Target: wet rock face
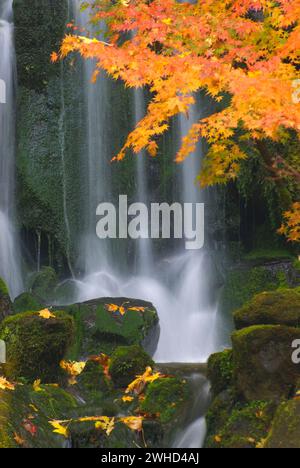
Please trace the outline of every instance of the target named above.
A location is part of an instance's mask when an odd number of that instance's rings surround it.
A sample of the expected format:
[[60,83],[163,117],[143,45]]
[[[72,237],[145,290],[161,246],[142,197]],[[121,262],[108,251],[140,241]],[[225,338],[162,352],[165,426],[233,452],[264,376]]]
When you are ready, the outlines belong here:
[[239,310],[235,312],[234,317],[235,324],[237,329],[245,328],[254,325],[284,325],[294,327],[300,327],[300,288],[295,289],[289,289],[270,292],[265,292],[256,296],[247,304]]
[[234,373],[236,380],[237,390],[249,401],[262,399],[279,401],[280,399],[289,397],[300,375],[300,368],[292,362],[292,354],[293,350],[292,345],[293,341],[300,338],[300,330],[295,328],[280,326],[254,326],[234,333],[232,337],[233,345],[233,353]]

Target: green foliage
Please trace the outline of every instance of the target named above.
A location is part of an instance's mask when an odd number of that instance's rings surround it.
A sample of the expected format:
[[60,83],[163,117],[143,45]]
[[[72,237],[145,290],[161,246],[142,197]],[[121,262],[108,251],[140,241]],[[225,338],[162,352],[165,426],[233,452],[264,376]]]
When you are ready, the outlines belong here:
[[165,379],[160,379],[153,382],[147,387],[145,398],[141,405],[141,410],[154,415],[158,413],[160,421],[164,424],[170,423],[178,414],[188,399],[188,394],[187,385],[185,381],[174,378],[163,378]]
[[150,356],[139,346],[135,345],[134,346],[124,347],[120,347],[115,350],[111,357],[111,363],[109,368],[109,372],[112,378],[114,385],[118,388],[125,388],[139,375],[143,374],[148,366],[153,367],[154,363]]
[[25,312],[36,312],[41,310],[44,308],[44,304],[37,297],[31,293],[27,292],[26,292],[24,293],[23,293],[15,299],[13,305],[13,309],[14,313],[19,314]]

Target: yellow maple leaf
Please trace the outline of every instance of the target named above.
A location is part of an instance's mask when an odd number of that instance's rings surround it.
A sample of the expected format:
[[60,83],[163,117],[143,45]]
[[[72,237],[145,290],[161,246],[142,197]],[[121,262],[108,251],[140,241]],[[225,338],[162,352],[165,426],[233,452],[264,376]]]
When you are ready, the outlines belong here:
[[130,307],[128,310],[130,311],[143,312],[147,309],[144,307]]
[[151,367],[147,367],[147,368],[144,374],[137,377],[127,388],[125,392],[126,394],[130,393],[134,393],[138,395],[143,391],[147,383],[151,383],[158,379],[166,377],[158,372],[153,374],[153,371]]
[[3,390],[8,390],[12,391],[15,390],[15,385],[11,383],[4,377],[1,377],[0,375],[0,389]]
[[55,421],[49,421],[49,424],[54,428],[53,433],[56,433],[65,437],[66,438],[68,438],[68,430],[67,426],[63,425],[64,424],[70,421],[59,421],[53,420]]
[[133,397],[129,396],[123,396],[122,399],[123,402],[131,402],[135,399]]
[[95,428],[98,429],[105,431],[108,436],[111,434],[115,427],[115,418],[111,418],[104,416],[103,415],[95,424]]
[[140,432],[143,428],[143,417],[141,416],[133,417],[132,415],[131,417],[127,417],[121,418],[118,420],[121,422],[131,429],[131,430]]
[[56,316],[52,313],[51,313],[49,309],[44,309],[39,312],[39,317],[40,317],[47,320],[51,318],[56,318]]
[[68,373],[70,377],[69,381],[68,381],[70,385],[76,385],[77,381],[76,382],[76,377],[80,375],[83,371],[86,365],[86,362],[82,361],[83,362],[69,361],[64,361],[64,360],[60,362],[60,367]]
[[37,380],[35,380],[33,384],[33,388],[35,392],[41,392],[42,390],[41,385],[40,387],[41,383],[41,380],[39,379]]

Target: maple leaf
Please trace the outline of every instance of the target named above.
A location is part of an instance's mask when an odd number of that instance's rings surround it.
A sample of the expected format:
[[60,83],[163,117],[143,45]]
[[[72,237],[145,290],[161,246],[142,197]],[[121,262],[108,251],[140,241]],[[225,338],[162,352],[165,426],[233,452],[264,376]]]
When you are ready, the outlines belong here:
[[50,55],[50,59],[51,63],[55,63],[59,60],[59,56],[56,52],[52,52],[51,57]]
[[0,375],[0,389],[3,390],[7,390],[14,391],[15,389],[15,385],[11,383],[4,377],[1,377]]
[[31,434],[32,437],[36,437],[38,429],[36,425],[31,422],[29,418],[24,420],[22,424],[24,428],[27,432]]
[[76,385],[77,382],[76,377],[80,375],[82,373],[86,366],[86,362],[84,361],[80,362],[72,361],[66,361],[62,360],[60,363],[60,367],[68,373],[70,377],[69,381],[69,385]]
[[110,357],[103,353],[101,353],[101,354],[97,356],[93,356],[89,357],[89,360],[92,361],[98,362],[103,368],[104,375],[105,375],[110,381],[111,377],[109,373],[109,369],[111,362],[111,361]]
[[145,419],[141,416],[139,416],[133,417],[135,416],[132,416],[128,417],[120,418],[119,421],[121,422],[131,429],[131,430],[141,432],[143,428],[143,419]]
[[19,446],[24,446],[25,444],[25,440],[15,432],[14,433],[14,439]]
[[115,418],[103,417],[102,418],[98,420],[95,424],[95,428],[98,429],[100,429],[106,432],[107,436],[110,436],[115,427]]
[[151,367],[147,367],[147,368],[144,374],[139,376],[131,383],[130,383],[125,392],[126,394],[130,393],[134,393],[138,395],[142,392],[147,384],[153,382],[158,379],[160,379],[166,377],[158,372],[153,374],[153,371]]
[[70,437],[69,436],[68,433],[68,429],[66,425],[64,425],[70,421],[64,421],[52,420],[54,421],[49,421],[49,424],[54,428],[53,433],[56,433],[65,437],[66,438]]
[[38,313],[39,317],[43,318],[44,319],[49,320],[51,318],[56,318],[56,316],[52,313],[51,313],[49,309],[45,309],[43,310],[42,310]]
[[33,388],[35,392],[41,392],[42,390],[41,385],[40,387],[41,383],[41,380],[39,379],[37,380],[35,380],[33,384]]
[[128,396],[123,396],[122,399],[123,402],[129,402],[129,403],[133,401],[134,399],[134,397]]

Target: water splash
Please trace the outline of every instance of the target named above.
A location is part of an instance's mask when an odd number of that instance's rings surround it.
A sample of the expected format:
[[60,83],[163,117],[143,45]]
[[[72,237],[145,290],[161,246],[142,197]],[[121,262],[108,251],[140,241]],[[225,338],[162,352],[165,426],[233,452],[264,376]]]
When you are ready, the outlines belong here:
[[23,283],[21,271],[19,240],[15,226],[15,199],[14,195],[15,187],[15,98],[16,68],[14,42],[14,27],[12,22],[13,14],[12,6],[13,0],[5,0],[0,9],[0,42],[1,46],[0,63],[0,79],[4,81],[5,85],[5,104],[0,104],[0,192],[1,196],[0,201],[0,276],[7,282],[12,299],[23,291]]

